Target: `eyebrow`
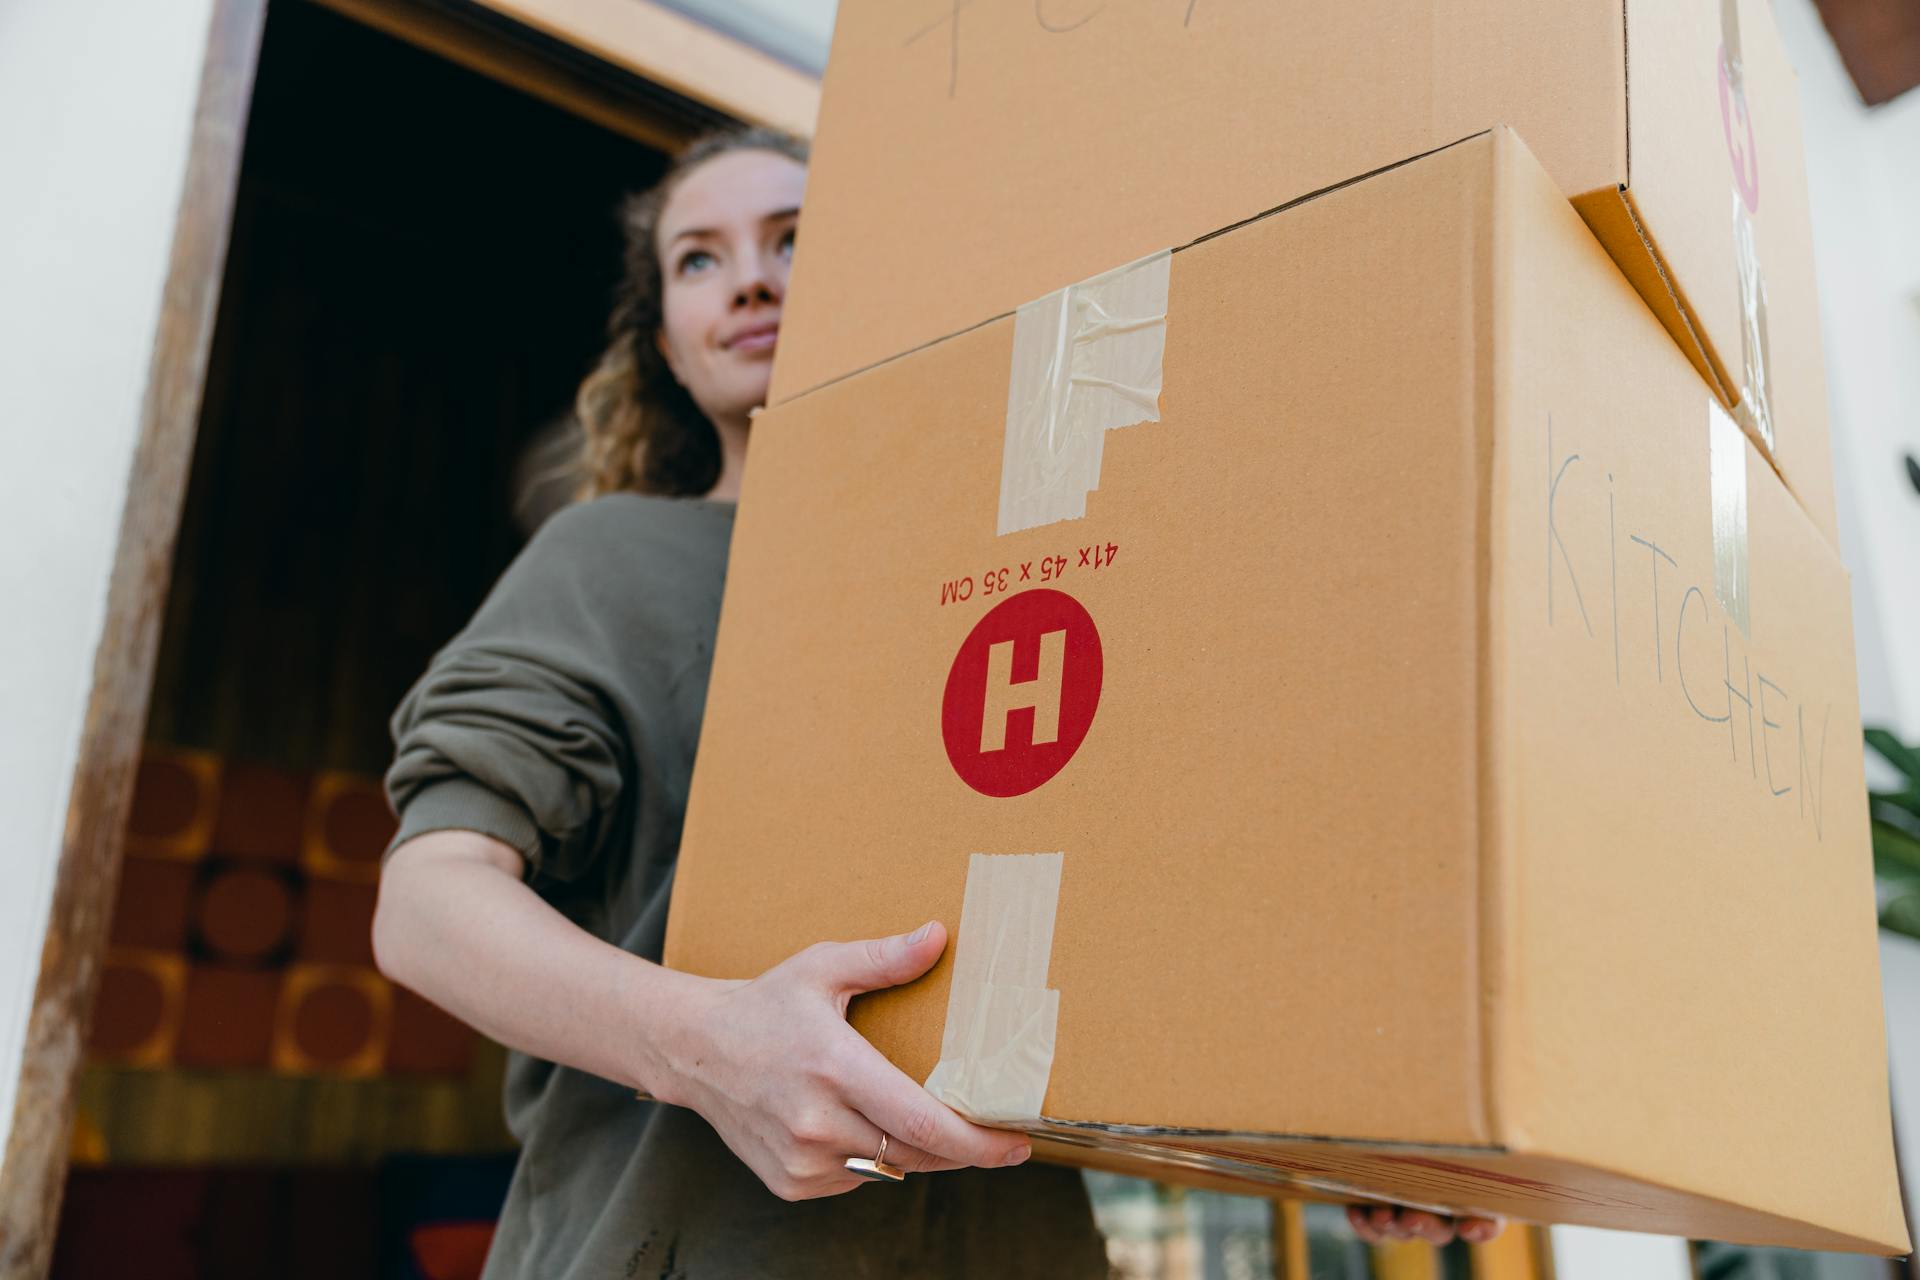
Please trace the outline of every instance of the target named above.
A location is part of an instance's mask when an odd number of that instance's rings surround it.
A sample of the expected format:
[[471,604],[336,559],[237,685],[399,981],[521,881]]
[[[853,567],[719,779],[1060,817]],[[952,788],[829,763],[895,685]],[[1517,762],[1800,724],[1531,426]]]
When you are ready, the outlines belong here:
[[[669,242],[670,246],[685,238],[695,238],[713,236],[719,234],[716,229],[705,227],[686,228],[676,233]],[[801,210],[796,206],[773,211],[763,216],[762,223],[772,223],[797,216]]]

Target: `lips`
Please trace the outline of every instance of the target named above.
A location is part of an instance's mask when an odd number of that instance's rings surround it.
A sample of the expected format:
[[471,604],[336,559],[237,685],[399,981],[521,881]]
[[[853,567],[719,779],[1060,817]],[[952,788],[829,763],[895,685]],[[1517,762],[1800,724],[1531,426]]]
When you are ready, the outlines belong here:
[[773,347],[777,338],[779,326],[777,321],[744,329],[736,333],[726,340],[724,345],[728,350],[740,352],[750,352],[767,350]]

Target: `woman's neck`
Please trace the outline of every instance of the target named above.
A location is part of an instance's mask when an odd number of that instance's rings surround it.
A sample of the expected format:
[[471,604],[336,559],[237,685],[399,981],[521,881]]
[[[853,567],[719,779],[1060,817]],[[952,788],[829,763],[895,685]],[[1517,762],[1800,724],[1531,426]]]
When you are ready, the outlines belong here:
[[708,500],[733,502],[738,499],[745,464],[750,415],[743,415],[738,418],[713,419],[721,448],[721,469],[718,481],[705,496]]

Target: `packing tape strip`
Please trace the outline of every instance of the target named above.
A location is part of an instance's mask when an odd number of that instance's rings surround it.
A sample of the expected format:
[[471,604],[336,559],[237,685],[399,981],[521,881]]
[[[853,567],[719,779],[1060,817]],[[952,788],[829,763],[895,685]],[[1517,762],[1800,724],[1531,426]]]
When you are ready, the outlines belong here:
[[1740,400],[1735,408],[1745,423],[1770,452],[1775,448],[1775,432],[1771,409],[1771,389],[1768,376],[1768,347],[1766,287],[1757,259],[1752,219],[1738,191],[1734,195],[1734,228],[1737,268],[1741,295],[1743,375]]
[[1775,447],[1769,374],[1769,346],[1765,281],[1758,262],[1753,219],[1760,203],[1757,147],[1745,87],[1738,0],[1720,0],[1720,102],[1724,133],[1733,172],[1732,205],[1734,246],[1741,311],[1742,382],[1736,411],[1742,424],[1772,453]]
[[1084,516],[1086,493],[1098,487],[1104,436],[1111,429],[1159,419],[1171,250],[1164,250],[1046,295],[1017,309],[1008,393],[998,527],[1001,535]]
[[1717,400],[1710,397],[1707,402],[1712,532],[1716,596],[1723,609],[1745,637],[1750,637],[1750,595],[1748,538],[1748,441]]
[[924,1085],[933,1095],[963,1115],[980,1122],[1029,1123],[1040,1117],[1054,1056],[1059,994],[1046,987],[1063,861],[1061,853],[1013,855],[971,854],[954,957],[954,970],[940,1058]]

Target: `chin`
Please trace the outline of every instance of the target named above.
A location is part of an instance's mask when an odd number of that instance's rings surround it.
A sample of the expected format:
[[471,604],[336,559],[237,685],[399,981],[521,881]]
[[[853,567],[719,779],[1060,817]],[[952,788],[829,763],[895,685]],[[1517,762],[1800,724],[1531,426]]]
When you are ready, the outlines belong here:
[[766,405],[769,380],[761,377],[757,382],[741,385],[735,389],[735,394],[728,397],[729,410],[736,415],[749,413]]

